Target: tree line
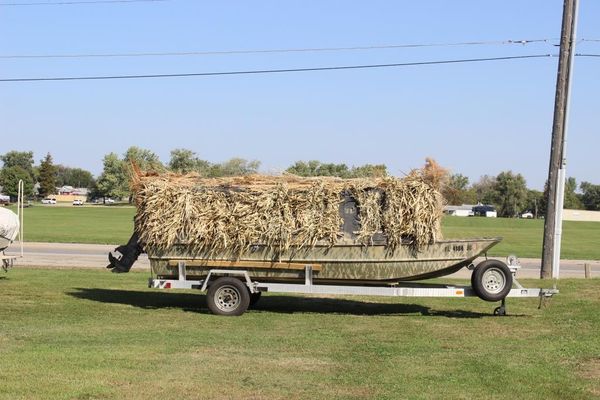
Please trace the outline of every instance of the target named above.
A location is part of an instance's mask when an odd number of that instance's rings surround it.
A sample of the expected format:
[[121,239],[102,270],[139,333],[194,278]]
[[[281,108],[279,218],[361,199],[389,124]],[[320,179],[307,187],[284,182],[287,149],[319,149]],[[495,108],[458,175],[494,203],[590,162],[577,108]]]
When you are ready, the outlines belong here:
[[[121,155],[113,152],[104,156],[102,173],[97,177],[83,169],[55,163],[49,153],[36,165],[33,152],[10,151],[0,157],[3,164],[0,174],[0,185],[4,194],[16,197],[18,181],[23,179],[26,195],[44,197],[55,194],[57,187],[68,186],[89,189],[91,198],[108,198],[129,199],[131,166],[136,164],[141,170],[168,171],[181,174],[195,173],[203,177],[215,177],[236,176],[257,173],[261,165],[260,161],[235,158],[219,163],[215,163],[202,159],[193,150],[179,148],[171,151],[168,163],[164,164],[155,153],[149,150],[133,146]],[[546,209],[545,192],[528,189],[525,178],[520,174],[505,170],[496,176],[483,175],[477,182],[470,183],[468,178],[460,173],[448,174],[442,181],[442,193],[447,204],[455,205],[468,204],[491,204],[497,208],[499,216],[514,217],[525,211],[530,211],[537,216],[544,216]],[[286,172],[306,177],[317,176],[331,176],[347,178],[383,177],[389,175],[385,164],[369,164],[353,166],[311,160],[307,161],[298,161],[286,169]],[[600,185],[584,182],[579,183],[571,176],[566,182],[564,208],[575,209],[600,210]]]
[[[447,203],[455,205],[480,203],[494,205],[497,209],[499,216],[508,217],[514,217],[525,211],[530,211],[535,217],[544,216],[546,212],[547,183],[543,192],[528,188],[524,177],[520,174],[505,170],[496,176],[483,175],[478,181],[471,184],[466,176],[459,174],[452,174],[448,176],[446,183],[443,187],[442,192]],[[565,186],[564,209],[582,209],[600,211],[600,186],[587,182],[583,182],[579,185],[574,177],[569,177],[566,181]]]

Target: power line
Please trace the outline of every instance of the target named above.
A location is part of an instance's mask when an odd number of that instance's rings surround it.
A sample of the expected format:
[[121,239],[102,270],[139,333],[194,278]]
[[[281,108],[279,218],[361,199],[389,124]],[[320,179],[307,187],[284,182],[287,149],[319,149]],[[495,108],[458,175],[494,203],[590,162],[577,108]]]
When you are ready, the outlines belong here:
[[12,55],[0,55],[0,59],[32,59],[55,58],[88,58],[133,57],[151,57],[174,56],[199,56],[222,55],[262,54],[277,53],[325,52],[354,51],[412,48],[435,47],[468,46],[474,45],[478,46],[487,45],[524,45],[543,42],[547,43],[553,39],[543,39],[506,40],[498,41],[476,41],[464,42],[436,43],[373,45],[345,47],[330,47],[271,49],[237,50],[209,51],[156,52],[111,53],[105,53],[95,54],[91,53],[75,54],[46,54]]
[[577,53],[579,54],[575,54],[575,56],[580,57],[600,57],[600,54],[585,54]]
[[120,3],[129,3],[152,2],[160,2],[171,1],[169,0],[98,0],[82,1],[78,1],[73,0],[73,1],[46,2],[39,2],[17,3],[0,3],[0,6],[28,6],[51,5],[70,5],[93,4],[97,4]]
[[49,81],[99,80],[124,79],[159,78],[191,77],[212,76],[241,75],[282,73],[328,71],[341,70],[367,69],[416,66],[468,63],[511,60],[555,57],[551,54],[539,54],[537,55],[528,55],[499,57],[464,59],[430,61],[401,63],[342,66],[278,69],[260,70],[231,71],[215,72],[189,73],[163,74],[129,75],[95,76],[65,77],[19,78],[8,78],[0,79],[0,82],[26,82]]

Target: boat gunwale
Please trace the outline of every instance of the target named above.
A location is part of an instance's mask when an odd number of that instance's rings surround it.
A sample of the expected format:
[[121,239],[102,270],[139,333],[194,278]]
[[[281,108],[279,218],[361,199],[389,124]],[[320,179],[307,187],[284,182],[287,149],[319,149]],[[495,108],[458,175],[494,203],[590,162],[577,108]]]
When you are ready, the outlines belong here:
[[[476,258],[486,253],[489,249],[502,240],[502,237],[493,237],[491,238],[448,239],[434,242],[429,246],[438,244],[442,245],[446,244],[482,242],[495,243],[491,246],[486,246],[482,251],[471,254],[466,257],[446,257],[442,258],[438,257],[432,258],[382,258],[338,259],[317,259],[303,260],[315,263],[330,263],[335,264],[340,263],[387,263],[430,262],[457,261],[465,261]],[[230,260],[230,258],[224,257],[217,258],[209,257],[201,257],[174,255],[161,256],[148,254],[148,259],[156,261],[166,261],[178,259],[183,261],[188,260],[205,260],[208,262],[216,260]],[[339,247],[387,247],[384,245],[373,245],[367,246],[360,244],[336,244],[332,246],[321,246],[317,245],[311,248],[305,248],[308,250],[317,247],[321,249],[328,248]],[[251,258],[246,259],[242,257],[237,260],[246,261],[256,261]],[[190,246],[188,245],[177,245],[180,246]]]

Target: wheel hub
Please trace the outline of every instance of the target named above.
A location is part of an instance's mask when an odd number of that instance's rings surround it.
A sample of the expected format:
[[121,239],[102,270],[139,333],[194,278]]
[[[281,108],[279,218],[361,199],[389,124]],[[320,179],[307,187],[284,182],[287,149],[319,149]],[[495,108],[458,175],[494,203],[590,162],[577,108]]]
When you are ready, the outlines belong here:
[[239,306],[240,302],[240,295],[236,288],[229,286],[224,286],[219,288],[215,295],[216,300],[215,303],[219,309],[226,312],[230,312],[234,310]]
[[487,291],[491,293],[496,294],[502,291],[506,284],[506,278],[504,274],[500,269],[491,268],[483,274],[482,281],[484,287]]

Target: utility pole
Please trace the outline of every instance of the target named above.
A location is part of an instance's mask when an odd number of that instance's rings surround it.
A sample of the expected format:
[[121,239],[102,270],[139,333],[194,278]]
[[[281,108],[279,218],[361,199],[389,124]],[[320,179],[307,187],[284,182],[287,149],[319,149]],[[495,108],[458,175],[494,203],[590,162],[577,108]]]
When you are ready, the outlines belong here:
[[564,3],[556,89],[550,160],[548,177],[547,204],[547,210],[544,227],[543,253],[542,258],[541,278],[559,278],[560,252],[562,229],[562,214],[566,174],[566,145],[568,112],[570,89],[570,83],[572,74],[575,45],[578,4],[578,0],[565,0]]

